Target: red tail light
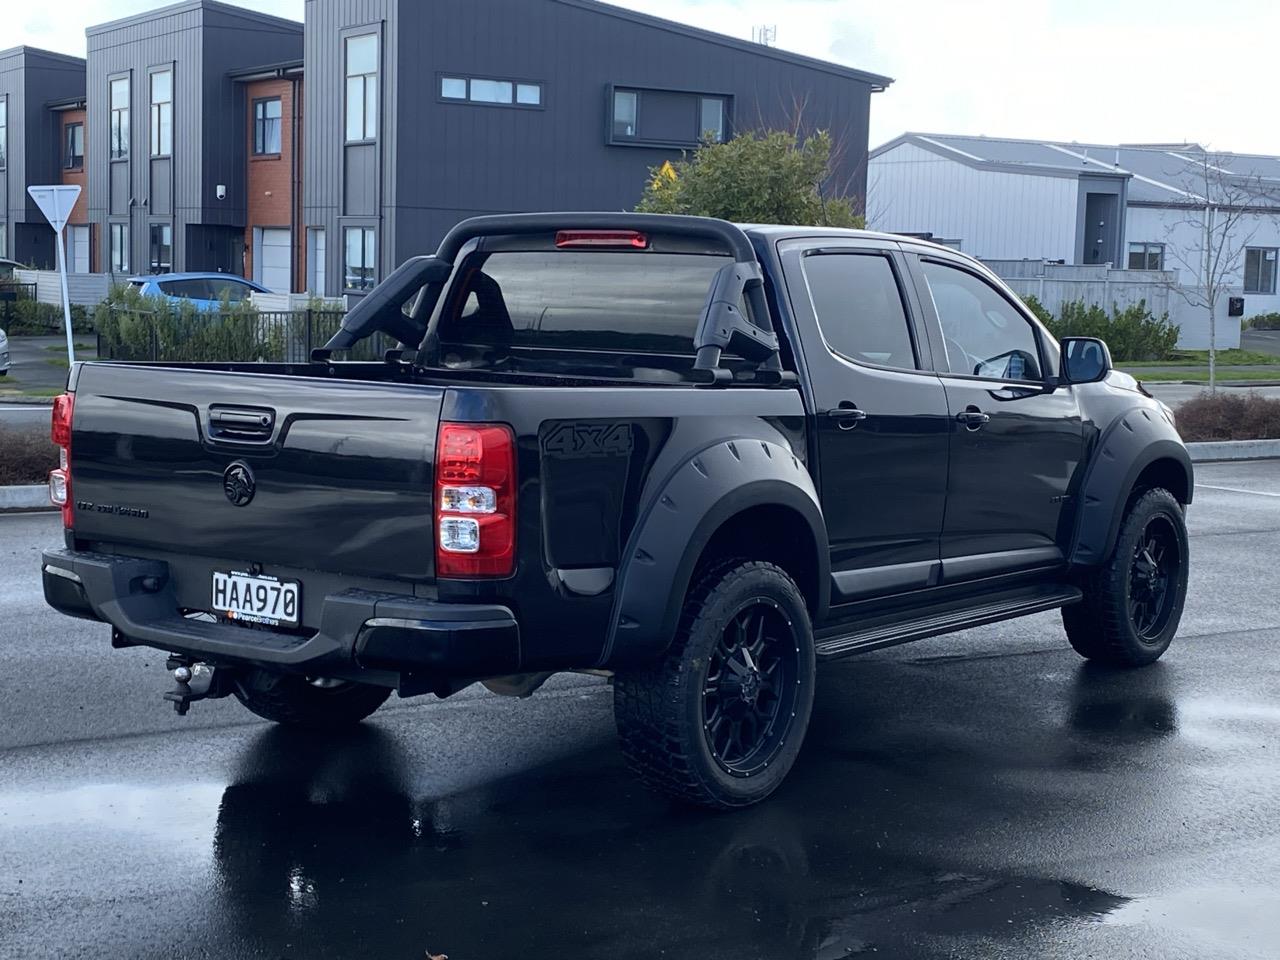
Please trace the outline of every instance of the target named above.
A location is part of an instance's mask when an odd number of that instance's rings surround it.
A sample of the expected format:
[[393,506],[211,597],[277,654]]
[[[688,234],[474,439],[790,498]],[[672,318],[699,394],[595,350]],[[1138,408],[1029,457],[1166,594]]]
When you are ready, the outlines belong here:
[[516,498],[515,441],[511,429],[505,425],[453,423],[440,424],[436,454],[436,571],[438,577],[506,577],[515,571]]
[[557,248],[624,248],[647,249],[649,245],[648,237],[644,234],[635,231],[623,230],[565,230],[557,232],[555,240]]
[[71,433],[74,403],[74,393],[65,393],[54,399],[51,421],[51,439],[60,449],[60,467],[50,472],[49,479],[50,501],[61,508],[62,518],[65,528],[71,528],[73,521],[73,510],[71,472]]

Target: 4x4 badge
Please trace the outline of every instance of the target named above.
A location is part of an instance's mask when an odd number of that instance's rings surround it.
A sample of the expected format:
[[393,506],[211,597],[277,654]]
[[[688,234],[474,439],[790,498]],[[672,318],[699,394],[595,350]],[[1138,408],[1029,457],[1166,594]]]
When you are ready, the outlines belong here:
[[238,507],[246,506],[253,500],[256,490],[256,482],[252,471],[248,464],[241,461],[236,461],[228,466],[224,473],[223,488],[226,498],[234,505]]

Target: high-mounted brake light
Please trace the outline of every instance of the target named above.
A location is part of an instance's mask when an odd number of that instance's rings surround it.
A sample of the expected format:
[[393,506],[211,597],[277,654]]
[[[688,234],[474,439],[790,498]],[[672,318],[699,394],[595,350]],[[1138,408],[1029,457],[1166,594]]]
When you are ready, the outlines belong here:
[[622,230],[564,230],[557,232],[555,241],[558,248],[619,248],[648,249],[650,239],[644,234],[636,231]]
[[71,528],[73,521],[73,507],[71,489],[71,432],[74,403],[74,393],[65,393],[54,399],[51,420],[51,439],[59,448],[59,468],[49,472],[49,491],[51,503],[60,507],[64,528]]
[[441,423],[436,450],[436,572],[439,577],[506,577],[515,571],[516,496],[515,443],[511,429],[503,424]]

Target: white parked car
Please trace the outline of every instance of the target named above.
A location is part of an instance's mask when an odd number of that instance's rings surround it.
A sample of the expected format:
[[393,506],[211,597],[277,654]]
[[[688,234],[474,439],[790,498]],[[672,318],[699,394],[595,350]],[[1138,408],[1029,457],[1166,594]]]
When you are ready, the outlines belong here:
[[7,336],[4,330],[0,330],[0,377],[6,376],[10,367],[10,361],[9,346]]

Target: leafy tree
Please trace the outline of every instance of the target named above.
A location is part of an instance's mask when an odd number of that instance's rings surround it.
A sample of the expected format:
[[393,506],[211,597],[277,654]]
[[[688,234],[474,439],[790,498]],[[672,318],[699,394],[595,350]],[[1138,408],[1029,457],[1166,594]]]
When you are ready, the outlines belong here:
[[732,222],[862,227],[865,219],[856,212],[853,198],[825,194],[824,187],[832,176],[832,139],[826,131],[815,132],[802,142],[793,132],[771,131],[762,133],[743,133],[724,143],[704,142],[689,156],[650,170],[650,182],[636,210],[645,212],[718,217]]

